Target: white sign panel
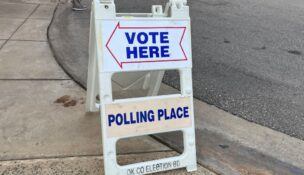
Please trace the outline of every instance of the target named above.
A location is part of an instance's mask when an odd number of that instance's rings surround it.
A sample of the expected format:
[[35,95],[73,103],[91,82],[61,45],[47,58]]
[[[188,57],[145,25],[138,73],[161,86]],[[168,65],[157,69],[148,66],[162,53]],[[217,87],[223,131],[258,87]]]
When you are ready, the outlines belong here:
[[193,114],[192,115],[191,101],[190,97],[180,97],[176,98],[155,99],[151,100],[122,103],[110,104],[106,105],[106,113],[107,131],[108,137],[123,137],[141,135],[161,132],[180,129],[190,127],[192,126]]
[[102,21],[102,33],[101,38],[104,50],[103,71],[119,72],[126,71],[153,70],[192,67],[190,26],[189,21],[173,20],[129,20],[111,20],[111,21]]

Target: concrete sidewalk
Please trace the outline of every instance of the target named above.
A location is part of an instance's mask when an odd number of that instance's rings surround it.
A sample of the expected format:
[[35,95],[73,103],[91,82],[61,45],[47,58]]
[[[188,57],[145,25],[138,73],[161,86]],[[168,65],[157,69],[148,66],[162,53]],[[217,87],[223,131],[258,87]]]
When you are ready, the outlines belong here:
[[[70,79],[58,65],[53,56],[48,44],[46,34],[47,28],[51,20],[56,4],[14,3],[0,2],[0,103],[0,174],[5,175],[60,174],[64,175],[85,174],[103,174],[102,151],[100,124],[100,118],[98,113],[85,114],[84,102],[85,91]],[[148,136],[122,140],[118,144],[118,163],[125,164],[177,155],[177,152]],[[214,174],[200,165],[197,172],[190,174]],[[186,169],[167,172],[162,174],[186,174]]]

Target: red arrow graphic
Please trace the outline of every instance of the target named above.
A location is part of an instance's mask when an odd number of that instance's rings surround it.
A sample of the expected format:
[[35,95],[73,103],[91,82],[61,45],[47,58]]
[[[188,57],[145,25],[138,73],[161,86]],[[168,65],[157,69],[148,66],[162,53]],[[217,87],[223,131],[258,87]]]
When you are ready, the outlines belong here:
[[[168,62],[183,61],[187,61],[188,59],[186,54],[183,48],[182,44],[186,30],[186,27],[171,27],[167,26],[155,27],[121,27],[119,21],[116,26],[112,32],[106,44],[106,47],[109,52],[115,60],[121,69],[123,68],[123,64],[134,63],[144,63],[163,62]],[[163,60],[150,60],[140,61],[142,60],[134,61],[119,61],[119,60],[115,55],[109,46],[110,43],[117,30],[128,30],[131,29],[144,29],[142,30],[149,29],[179,29],[183,30],[182,36],[180,41],[179,44],[180,47],[182,51],[184,58],[173,59]]]

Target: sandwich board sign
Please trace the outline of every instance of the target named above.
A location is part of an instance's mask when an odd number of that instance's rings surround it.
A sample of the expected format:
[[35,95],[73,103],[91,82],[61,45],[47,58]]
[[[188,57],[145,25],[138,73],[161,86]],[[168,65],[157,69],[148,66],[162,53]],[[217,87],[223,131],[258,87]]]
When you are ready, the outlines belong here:
[[[156,5],[152,6],[152,13],[116,13],[115,6],[113,0],[93,0],[92,5],[90,29],[89,60],[89,67],[87,87],[87,96],[86,111],[100,111],[101,121],[104,163],[105,175],[132,175],[147,174],[176,169],[181,168],[186,168],[188,172],[197,170],[196,157],[195,136],[192,83],[191,27],[190,26],[189,8],[185,0],[170,0],[163,12],[162,6]],[[137,98],[117,99],[113,100],[111,79],[114,73],[118,73],[144,71],[155,71],[172,70],[174,69],[179,70],[180,76],[181,90],[180,94],[141,97]],[[122,166],[117,164],[116,144],[119,139],[167,132],[182,131],[184,142],[184,152],[178,156],[143,162]],[[101,101],[97,103],[95,97],[98,93]]]

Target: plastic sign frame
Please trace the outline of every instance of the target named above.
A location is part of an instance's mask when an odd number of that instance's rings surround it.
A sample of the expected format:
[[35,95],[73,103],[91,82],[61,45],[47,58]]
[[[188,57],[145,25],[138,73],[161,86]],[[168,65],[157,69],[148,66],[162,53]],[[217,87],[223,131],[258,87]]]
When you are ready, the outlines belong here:
[[[88,112],[100,111],[101,120],[104,165],[105,175],[129,175],[148,174],[186,167],[187,171],[197,171],[193,100],[192,77],[191,32],[189,10],[185,0],[170,0],[167,4],[164,13],[161,6],[152,6],[152,14],[120,14],[116,13],[114,1],[110,0],[93,0],[92,5],[90,27],[89,61],[86,108]],[[112,94],[112,78],[113,74],[121,72],[130,72],[154,70],[169,70],[176,69],[180,72],[181,93],[172,95],[152,96],[137,98],[114,100]],[[118,165],[117,160],[116,144],[119,139],[144,135],[161,133],[182,130],[184,142],[184,152],[178,156],[143,162],[122,166]],[[96,103],[96,94],[100,95],[100,103]],[[123,122],[130,125],[120,127]],[[139,110],[143,116],[139,119]],[[129,132],[123,132],[129,126]],[[141,58],[148,58],[142,62]]]

